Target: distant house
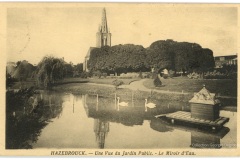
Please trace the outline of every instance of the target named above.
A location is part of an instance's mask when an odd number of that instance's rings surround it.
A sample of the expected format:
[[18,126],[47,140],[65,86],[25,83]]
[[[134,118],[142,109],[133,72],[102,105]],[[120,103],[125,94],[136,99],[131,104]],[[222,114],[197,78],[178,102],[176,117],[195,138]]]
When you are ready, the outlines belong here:
[[237,65],[237,55],[230,55],[226,56],[218,56],[214,57],[215,63],[215,68],[222,68],[224,64],[225,65]]

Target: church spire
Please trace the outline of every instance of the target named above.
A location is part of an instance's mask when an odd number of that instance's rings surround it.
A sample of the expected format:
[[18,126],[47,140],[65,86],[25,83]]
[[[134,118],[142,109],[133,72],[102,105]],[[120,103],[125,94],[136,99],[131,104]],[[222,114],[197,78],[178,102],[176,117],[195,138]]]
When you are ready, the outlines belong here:
[[101,21],[102,21],[98,31],[96,35],[97,40],[96,42],[96,46],[98,47],[107,46],[111,46],[111,34],[107,24],[106,10],[107,9],[103,8],[102,13],[102,17]]
[[106,10],[107,9],[103,8],[102,15],[102,33],[108,33],[107,19],[106,14]]

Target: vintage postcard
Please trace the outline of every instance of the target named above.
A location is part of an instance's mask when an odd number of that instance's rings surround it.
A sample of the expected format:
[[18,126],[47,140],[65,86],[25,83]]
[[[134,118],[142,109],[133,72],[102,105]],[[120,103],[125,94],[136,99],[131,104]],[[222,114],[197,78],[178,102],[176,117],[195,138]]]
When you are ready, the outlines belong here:
[[239,137],[238,89],[239,15],[239,4],[202,4],[126,3],[0,3],[0,40],[2,85],[1,90],[2,95],[0,111],[1,118],[0,149],[0,156],[98,156],[115,156],[119,157],[138,156],[158,157],[175,156],[240,156]]

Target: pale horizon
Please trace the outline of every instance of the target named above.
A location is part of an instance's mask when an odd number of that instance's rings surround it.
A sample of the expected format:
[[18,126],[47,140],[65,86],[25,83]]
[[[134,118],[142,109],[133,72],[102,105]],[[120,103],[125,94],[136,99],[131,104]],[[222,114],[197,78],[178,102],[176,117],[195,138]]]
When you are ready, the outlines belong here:
[[208,48],[212,50],[215,56],[228,55],[233,55],[237,53],[237,35],[238,13],[236,7],[206,7],[191,5],[183,7],[172,4],[164,7],[160,5],[116,5],[116,7],[105,7],[103,3],[101,7],[47,8],[9,8],[7,11],[7,61],[16,62],[20,60],[26,60],[33,64],[37,64],[45,55],[50,55],[61,58],[64,57],[66,62],[71,62],[75,64],[82,63],[89,47],[96,47],[96,35],[98,27],[101,22],[102,10],[104,6],[106,9],[108,26],[112,35],[112,45],[125,44],[130,44],[141,45],[146,48],[152,43],[159,40],[171,39],[175,41],[182,42],[198,43],[204,48]]

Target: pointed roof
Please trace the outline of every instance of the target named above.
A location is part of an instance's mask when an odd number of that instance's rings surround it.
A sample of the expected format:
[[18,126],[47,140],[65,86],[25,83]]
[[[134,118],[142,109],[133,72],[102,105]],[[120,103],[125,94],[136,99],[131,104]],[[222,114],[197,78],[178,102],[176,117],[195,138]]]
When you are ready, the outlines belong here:
[[108,33],[107,19],[106,14],[106,10],[107,9],[103,8],[102,15],[102,24],[101,29],[102,33]]
[[204,86],[198,93],[194,93],[194,97],[188,102],[195,103],[197,103],[206,104],[214,105],[221,102],[217,99],[215,99],[215,93],[211,93],[205,88],[205,84]]

